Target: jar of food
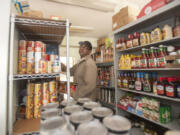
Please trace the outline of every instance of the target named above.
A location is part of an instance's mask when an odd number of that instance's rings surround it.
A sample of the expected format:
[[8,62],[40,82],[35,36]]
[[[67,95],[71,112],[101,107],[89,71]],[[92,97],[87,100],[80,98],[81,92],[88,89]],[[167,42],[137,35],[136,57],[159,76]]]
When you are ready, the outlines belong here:
[[127,48],[132,48],[133,46],[133,38],[134,38],[132,34],[129,34],[128,37],[127,44]]
[[103,123],[108,130],[109,131],[109,135],[130,135],[131,125],[130,121],[124,117],[117,115],[112,115],[114,116],[109,116],[103,119]]
[[175,26],[173,30],[173,33],[174,37],[179,36],[180,36],[180,16],[176,16],[175,21]]
[[151,34],[149,33],[144,33],[146,34],[147,44],[150,44],[151,42]]
[[146,45],[147,43],[147,39],[145,31],[144,33],[143,31],[140,35],[140,44],[142,45]]
[[174,98],[175,96],[176,98],[176,92],[178,83],[176,78],[175,77],[172,77],[168,78],[168,84],[166,84],[165,88],[166,92],[166,96]]
[[165,85],[168,84],[168,78],[166,77],[159,77],[157,84],[157,94],[160,95],[165,95],[166,94],[165,91],[166,93],[165,89]]
[[135,32],[134,35],[133,43],[133,47],[139,46],[140,42],[139,44],[140,34],[137,32]]
[[163,30],[163,38],[164,40],[169,39],[173,37],[172,27],[170,25],[166,24],[167,25],[164,25],[162,32]]
[[154,34],[154,40],[152,41],[157,42],[161,41],[163,36],[162,35],[161,28],[160,30],[159,25],[156,29],[155,27]]
[[102,123],[103,118],[107,117],[108,116],[112,116],[113,115],[113,111],[111,109],[104,107],[97,107],[92,110],[93,117],[101,121]]
[[91,121],[87,123],[84,123],[80,124],[80,125],[77,130],[77,134],[80,135],[107,135],[108,133],[107,129],[105,128],[103,124],[98,121],[94,121],[96,120],[92,121]]

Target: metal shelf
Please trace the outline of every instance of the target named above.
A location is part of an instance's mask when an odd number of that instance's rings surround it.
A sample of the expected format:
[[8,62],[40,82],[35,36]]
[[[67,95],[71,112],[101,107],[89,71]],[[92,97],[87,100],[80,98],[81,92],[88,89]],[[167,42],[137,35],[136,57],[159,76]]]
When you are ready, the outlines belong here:
[[180,127],[177,119],[175,119],[171,122],[166,124],[162,124],[159,122],[154,121],[146,118],[135,113],[131,112],[127,110],[125,110],[121,108],[117,107],[120,109],[134,115],[144,119],[158,125],[165,128],[173,130],[180,130]]
[[55,78],[60,76],[60,74],[65,74],[61,72],[62,73],[58,73],[44,74],[21,74],[13,75],[13,80],[22,80],[31,79],[35,79],[50,78]]
[[46,43],[60,45],[66,33],[66,20],[54,20],[42,18],[35,18],[20,16],[12,16],[11,18],[11,22],[15,22],[15,24],[20,32],[24,39],[29,40],[38,41],[42,41]]
[[109,86],[107,86],[97,85],[98,88],[111,89],[115,89],[115,87]]
[[139,46],[127,49],[123,50],[117,50],[117,53],[127,52],[139,50],[143,48],[148,48],[152,46],[157,46],[161,44],[169,44],[176,43],[180,41],[180,36],[176,37],[174,37],[170,39],[159,41],[161,42],[157,42],[145,45],[141,46]]
[[163,71],[176,70],[174,71],[180,70],[180,68],[149,68],[145,69],[118,69],[118,71]]
[[174,0],[174,1],[159,9],[155,11],[148,15],[144,16],[133,22],[121,27],[118,29],[114,31],[113,30],[113,34],[116,34],[120,32],[128,30],[129,32],[129,30],[132,31],[129,29],[133,28],[133,27],[138,29],[138,28],[146,25],[146,26],[150,25],[148,26],[152,25],[152,22],[156,21],[163,18],[167,18],[169,16],[174,15],[174,12],[172,11],[176,11],[177,13],[179,6],[180,8],[180,1],[178,0]]
[[103,106],[107,107],[113,110],[115,110],[115,105],[111,104],[108,103],[98,99],[98,100],[102,105]]
[[96,63],[97,66],[100,67],[113,66],[115,64],[112,62],[105,62],[103,63]]
[[152,97],[157,98],[168,100],[178,102],[180,102],[180,99],[176,98],[172,98],[164,96],[159,95],[155,95],[155,94],[141,91],[133,90],[131,90],[123,88],[118,88],[118,90],[120,90],[133,93],[144,95]]

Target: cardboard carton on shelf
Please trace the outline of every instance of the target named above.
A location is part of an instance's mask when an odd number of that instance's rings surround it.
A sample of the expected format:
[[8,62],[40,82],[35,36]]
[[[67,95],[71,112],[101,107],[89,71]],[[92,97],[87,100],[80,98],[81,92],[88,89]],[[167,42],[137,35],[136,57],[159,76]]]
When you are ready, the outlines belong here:
[[34,10],[30,10],[30,11],[23,13],[23,16],[31,17],[36,18],[43,18],[43,13],[40,11]]
[[136,20],[137,16],[139,12],[139,11],[138,9],[127,6],[123,8],[117,13],[112,17],[112,29],[113,31],[121,27],[122,26],[123,26],[135,20]]

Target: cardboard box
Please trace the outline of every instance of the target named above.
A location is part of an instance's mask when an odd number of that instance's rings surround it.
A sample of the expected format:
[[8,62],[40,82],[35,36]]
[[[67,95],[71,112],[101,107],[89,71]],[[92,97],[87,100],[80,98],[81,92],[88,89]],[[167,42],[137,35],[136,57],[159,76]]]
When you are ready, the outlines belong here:
[[125,25],[135,20],[136,20],[136,16],[137,16],[139,12],[140,11],[134,8],[130,7],[126,6],[128,7],[123,8],[117,13],[112,17],[112,29],[113,31],[119,28],[120,27]]
[[106,42],[106,37],[102,38],[101,38],[97,40],[97,46],[100,46],[105,44]]
[[40,11],[35,10],[31,10],[28,12],[23,13],[23,16],[31,17],[36,18],[43,18],[43,13]]

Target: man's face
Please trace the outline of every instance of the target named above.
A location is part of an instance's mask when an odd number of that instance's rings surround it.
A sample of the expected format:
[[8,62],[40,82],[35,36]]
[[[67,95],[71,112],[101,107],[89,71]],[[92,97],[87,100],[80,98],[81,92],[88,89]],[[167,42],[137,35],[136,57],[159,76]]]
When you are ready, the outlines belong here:
[[91,52],[92,51],[88,49],[85,45],[81,45],[79,49],[79,53],[81,58],[82,58],[90,54]]

